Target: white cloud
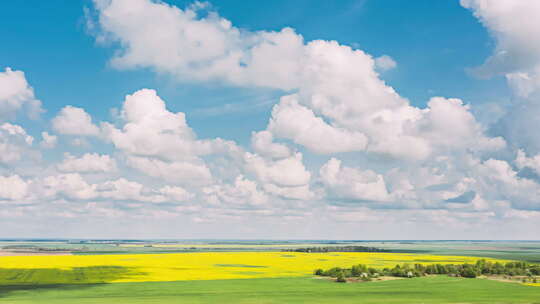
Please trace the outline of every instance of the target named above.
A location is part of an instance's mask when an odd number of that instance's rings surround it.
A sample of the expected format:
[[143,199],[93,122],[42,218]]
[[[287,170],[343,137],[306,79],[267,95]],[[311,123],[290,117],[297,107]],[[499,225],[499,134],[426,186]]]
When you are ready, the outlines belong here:
[[44,193],[46,197],[56,197],[59,195],[70,199],[79,200],[85,200],[97,198],[96,186],[85,181],[82,176],[77,173],[69,173],[67,174],[63,174],[47,176],[43,181]]
[[367,142],[367,138],[363,133],[359,132],[350,131],[346,129],[332,126],[328,124],[321,118],[316,116],[310,109],[298,104],[296,95],[290,95],[282,98],[280,103],[273,108],[272,115],[267,129],[278,137],[290,139],[296,143],[304,146],[314,152],[322,154],[353,151],[360,151],[365,149]]
[[121,113],[125,123],[120,130],[111,124],[107,123],[102,124],[105,136],[119,149],[133,155],[158,157],[171,160],[188,159],[193,157],[201,153],[195,134],[187,124],[184,113],[173,113],[168,111],[165,106],[165,102],[158,96],[154,90],[144,89],[138,91],[131,95],[126,96]]
[[302,154],[298,152],[290,157],[278,160],[267,160],[255,154],[247,152],[245,154],[246,170],[254,174],[261,181],[265,183],[271,183],[282,186],[302,186],[309,183],[311,178],[311,173],[307,171],[302,162]]
[[29,186],[24,180],[17,175],[13,175],[9,176],[0,176],[0,200],[20,200],[24,198],[28,195],[28,190]]
[[527,156],[523,150],[518,150],[517,152],[517,156],[515,160],[515,162],[516,166],[520,169],[527,168],[525,167],[530,168],[534,170],[537,174],[540,174],[540,155],[537,155],[533,157],[527,157]]
[[[154,191],[137,182],[126,180],[124,177],[119,179],[105,182],[96,187],[100,197],[108,199],[112,199],[118,201],[133,201],[157,203],[161,203],[171,201],[177,201],[179,196],[178,193],[182,188],[177,187],[173,188],[170,187],[166,188],[162,191]],[[189,194],[184,190],[183,199],[189,198]]]
[[536,1],[488,0],[461,0],[461,5],[472,10],[474,14],[490,32],[495,37],[496,47],[492,54],[481,67],[476,68],[475,72],[482,76],[504,75],[517,94],[521,96],[526,97],[540,88],[540,21],[538,17],[540,9],[540,3]]
[[[98,20],[94,21],[101,31],[98,35],[98,41],[117,41],[123,48],[112,60],[112,65],[118,68],[126,68],[149,67],[161,72],[169,73],[182,79],[209,80],[219,80],[241,85],[254,85],[290,89],[296,86],[298,72],[298,62],[302,59],[303,39],[290,28],[286,28],[278,32],[249,32],[233,27],[231,22],[210,11],[205,18],[199,17],[205,7],[194,5],[183,10],[165,3],[143,0],[121,0],[107,1],[95,0],[95,6],[99,13]],[[156,46],[149,49],[148,45]]]
[[49,134],[48,132],[41,132],[42,140],[40,144],[40,146],[46,149],[50,149],[55,147],[57,143],[57,136]]
[[482,181],[481,186],[484,189],[483,194],[489,201],[505,200],[509,200],[514,208],[523,209],[540,210],[540,184],[530,179],[519,177],[518,175],[506,161],[493,159],[489,159],[476,166],[476,171]]
[[174,113],[167,110],[165,103],[154,90],[142,89],[126,97],[121,113],[122,121],[120,129],[109,123],[102,123],[102,132],[105,138],[111,141],[115,147],[124,153],[128,165],[150,176],[161,178],[174,183],[208,184],[212,179],[212,175],[208,166],[202,156],[216,155],[240,158],[242,151],[234,142],[224,140],[219,138],[206,140],[199,140],[194,132],[187,124],[184,112]]
[[60,171],[65,172],[78,172],[83,173],[87,172],[91,173],[102,172],[112,172],[117,170],[116,161],[108,155],[102,155],[95,153],[86,153],[78,158],[68,153],[64,153],[64,160],[57,166]]
[[25,111],[30,118],[37,118],[41,112],[43,112],[40,101],[35,98],[33,88],[28,83],[23,72],[21,71],[15,71],[7,67],[4,72],[0,72],[0,119],[13,119],[20,110],[25,109]]
[[71,106],[65,106],[60,112],[52,121],[52,126],[55,131],[61,134],[73,135],[90,136],[96,136],[100,133],[98,127],[93,124],[91,116],[87,113],[84,109]]
[[536,1],[488,0],[462,0],[461,5],[471,10],[475,16],[487,29],[495,40],[495,47],[491,56],[480,66],[473,69],[476,74],[483,77],[504,76],[517,98],[513,98],[514,102],[510,106],[505,116],[495,123],[493,129],[499,134],[503,135],[511,146],[524,148],[530,153],[540,153],[540,139],[533,130],[536,128],[535,120],[540,114],[540,107],[537,102],[540,94],[540,2]]
[[25,130],[21,126],[15,125],[9,123],[5,123],[0,126],[0,162],[2,163],[9,164],[21,160],[22,157],[31,146],[33,142],[33,137],[27,134]]
[[159,189],[159,194],[160,193],[166,197],[169,201],[174,202],[183,202],[191,199],[195,196],[194,195],[183,188],[181,187],[175,186],[171,186],[167,185]]
[[354,168],[344,167],[341,165],[341,161],[335,158],[331,158],[328,162],[321,167],[320,172],[321,180],[330,192],[330,197],[335,197],[341,199],[367,201],[388,201],[390,198],[383,176],[370,170],[362,171]]
[[160,188],[150,188],[138,182],[120,178],[97,183],[90,183],[77,173],[68,173],[66,174],[51,175],[44,178],[40,188],[43,194],[40,199],[46,198],[53,199],[66,198],[72,200],[83,200],[81,201],[95,200],[118,201],[123,202],[128,201],[158,203],[172,202],[170,203],[185,202],[194,196],[182,187],[166,185]]
[[384,72],[385,71],[393,69],[397,66],[397,64],[393,59],[393,58],[387,55],[382,55],[382,56],[375,58],[375,65],[377,69]]
[[302,200],[310,200],[316,198],[315,193],[310,189],[309,185],[295,186],[279,186],[274,184],[268,183],[263,186],[264,190],[268,193],[285,199]]
[[291,155],[291,151],[286,145],[274,142],[273,136],[271,132],[265,130],[258,132],[252,132],[251,141],[251,145],[254,151],[260,155],[272,158],[283,158],[287,157]]
[[231,185],[226,184],[222,185],[213,185],[202,189],[206,202],[212,204],[223,204],[227,206],[259,206],[266,204],[268,200],[268,196],[264,192],[259,190],[256,182],[247,179],[243,176],[237,176],[233,184]]
[[185,161],[165,161],[155,158],[129,156],[126,160],[128,165],[150,176],[160,178],[172,183],[191,184],[209,184],[212,180],[212,175],[209,169],[204,162],[200,161],[189,162]]

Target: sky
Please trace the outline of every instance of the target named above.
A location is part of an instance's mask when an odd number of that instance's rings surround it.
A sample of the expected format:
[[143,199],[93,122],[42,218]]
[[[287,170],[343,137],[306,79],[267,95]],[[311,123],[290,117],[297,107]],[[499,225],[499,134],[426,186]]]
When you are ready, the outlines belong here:
[[535,132],[540,111],[540,3],[536,1],[486,0],[437,1],[350,0],[342,1],[217,1],[205,2],[138,0],[50,1],[4,1],[0,7],[0,238],[100,238],[323,239],[537,239],[540,226],[540,136]]

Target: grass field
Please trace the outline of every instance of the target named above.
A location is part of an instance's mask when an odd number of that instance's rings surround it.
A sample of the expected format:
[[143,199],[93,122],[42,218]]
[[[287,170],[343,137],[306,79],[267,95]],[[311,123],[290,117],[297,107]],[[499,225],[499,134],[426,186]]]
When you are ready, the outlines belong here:
[[300,277],[310,276],[315,268],[346,267],[361,263],[378,268],[389,267],[404,263],[450,263],[459,264],[468,262],[473,263],[479,258],[469,257],[424,255],[396,253],[365,253],[361,252],[331,253],[255,252],[197,252],[195,253],[104,255],[54,256],[12,256],[0,257],[0,285],[19,284],[82,284],[124,282],[234,279],[247,278]]
[[280,303],[400,303],[487,303],[491,304],[502,303],[540,303],[540,288],[508,283],[477,279],[452,278],[440,276],[377,282],[340,284],[320,279],[304,278],[257,279],[239,280],[126,283],[89,285],[53,286],[0,287],[0,302],[17,304],[34,303],[63,304],[79,303],[84,304],[105,304],[109,303],[122,304],[152,303],[159,304],[182,303],[190,304],[217,303],[238,303],[242,304],[255,303],[263,304]]

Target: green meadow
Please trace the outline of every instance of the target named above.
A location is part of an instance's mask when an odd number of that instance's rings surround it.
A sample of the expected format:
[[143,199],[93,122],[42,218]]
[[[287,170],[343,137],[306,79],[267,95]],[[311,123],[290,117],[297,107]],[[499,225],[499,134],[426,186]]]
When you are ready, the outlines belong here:
[[104,304],[108,303],[121,304],[152,303],[158,304],[181,303],[191,304],[214,303],[266,303],[381,303],[426,303],[540,303],[540,288],[511,283],[506,283],[481,279],[454,278],[443,276],[434,276],[421,278],[341,284],[322,279],[306,278],[252,279],[202,281],[123,283],[87,285],[25,286],[0,286],[0,303],[24,304],[29,303],[70,304],[74,303],[89,304]]

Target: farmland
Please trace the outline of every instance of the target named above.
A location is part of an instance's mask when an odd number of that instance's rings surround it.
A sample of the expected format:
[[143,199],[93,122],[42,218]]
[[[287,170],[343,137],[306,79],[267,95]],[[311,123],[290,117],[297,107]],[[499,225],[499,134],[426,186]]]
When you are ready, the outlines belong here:
[[53,304],[69,304],[73,303],[92,304],[112,303],[121,304],[154,303],[160,304],[183,303],[193,304],[216,303],[352,303],[399,303],[403,304],[414,303],[490,303],[539,303],[540,295],[540,288],[480,279],[470,279],[443,277],[425,277],[411,279],[353,284],[339,284],[328,281],[309,278],[289,278],[233,280],[125,283],[86,285],[74,285],[33,287],[0,287],[0,302],[14,304],[46,303]]
[[[113,298],[115,303],[214,303],[221,302],[250,303],[358,303],[465,303],[493,303],[494,298],[501,303],[537,303],[540,298],[540,287],[501,277],[499,281],[482,278],[470,279],[440,275],[430,275],[413,279],[376,280],[365,282],[339,284],[328,278],[313,277],[314,268],[350,267],[357,264],[364,264],[374,268],[392,267],[398,264],[473,264],[479,259],[478,250],[496,258],[486,258],[493,262],[510,260],[511,256],[521,255],[535,256],[538,243],[524,244],[461,243],[456,245],[447,242],[413,243],[362,243],[397,252],[296,252],[299,248],[321,246],[337,249],[341,246],[359,245],[353,242],[306,242],[204,243],[205,242],[118,242],[114,244],[92,243],[77,244],[61,242],[4,242],[5,256],[0,256],[0,303],[106,303]],[[450,250],[454,255],[444,254]]]
[[102,255],[87,255],[57,256],[53,258],[46,256],[10,256],[0,258],[0,284],[54,284],[164,281],[238,279],[255,278],[300,277],[310,276],[316,267],[345,267],[360,263],[378,267],[392,266],[403,263],[473,263],[478,259],[473,257],[444,256],[392,253],[375,253],[353,252],[329,253],[265,252],[197,252],[193,253]]

